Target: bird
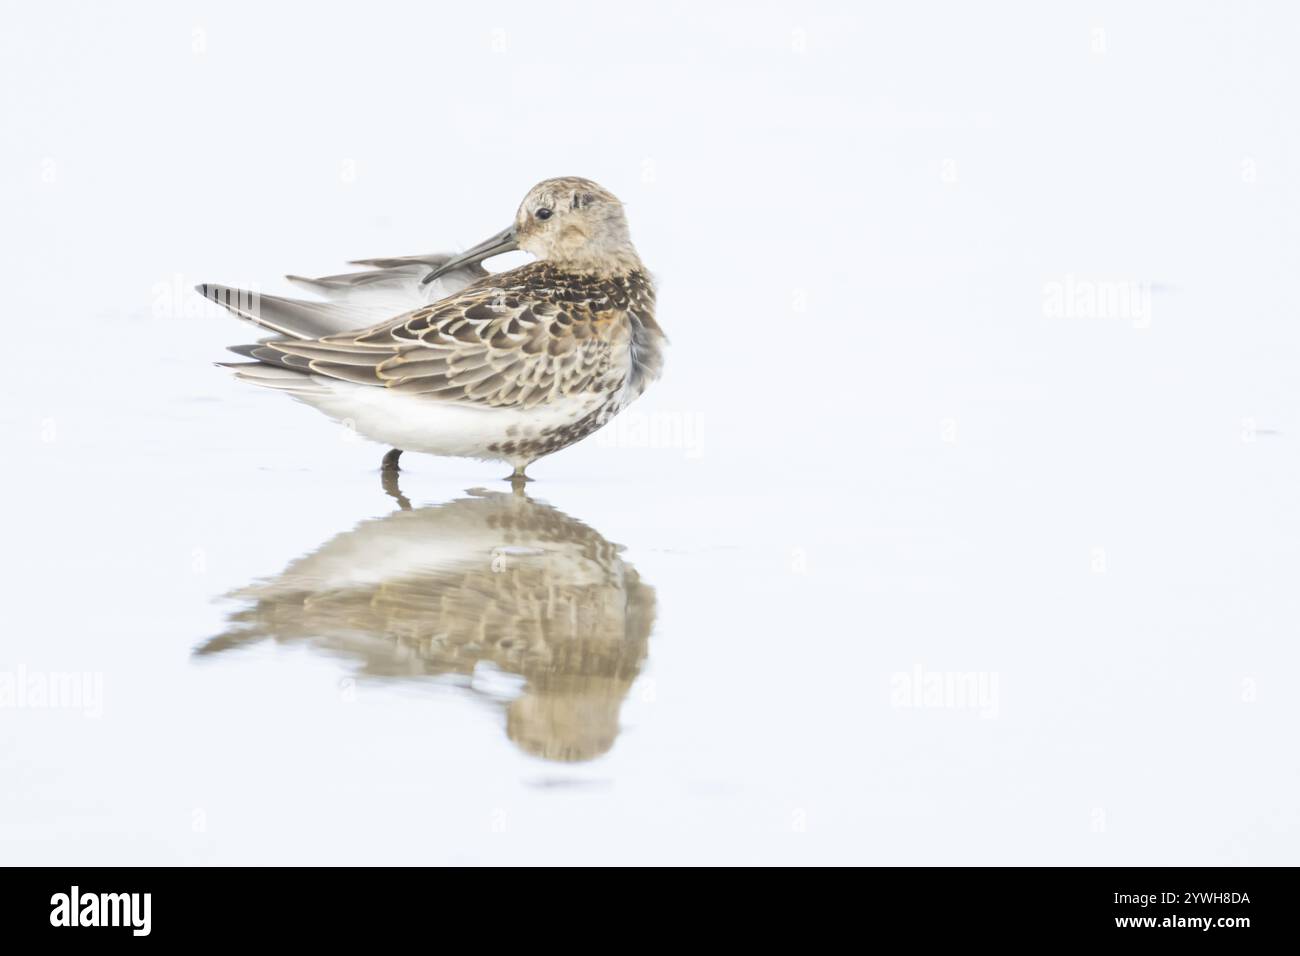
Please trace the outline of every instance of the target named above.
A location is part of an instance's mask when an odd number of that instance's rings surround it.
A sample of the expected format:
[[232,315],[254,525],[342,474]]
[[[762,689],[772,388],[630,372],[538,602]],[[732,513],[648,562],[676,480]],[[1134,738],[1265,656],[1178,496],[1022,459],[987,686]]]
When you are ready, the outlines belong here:
[[[195,657],[206,660],[267,641],[308,648],[355,663],[357,682],[396,681],[461,685],[505,710],[506,734],[524,753],[554,762],[586,762],[611,750],[618,736],[620,710],[646,659],[656,611],[656,593],[621,556],[622,549],[579,520],[522,493],[472,489],[452,501],[415,508],[399,496],[400,510],[364,521],[290,563],[279,575],[243,586],[225,596],[239,604],[228,614],[226,630],[195,647]],[[518,676],[520,683],[503,691],[487,677],[492,673]]]
[[[462,253],[352,260],[366,271],[317,278],[285,277],[319,298],[313,302],[206,283],[195,287],[202,296],[276,335],[230,349],[248,361],[217,363],[245,381],[285,392],[366,437],[389,446],[382,469],[396,472],[403,451],[501,461],[512,467],[511,482],[528,481],[527,466],[594,433],[637,398],[661,375],[667,340],[655,318],[655,285],[632,243],[623,204],[609,191],[585,177],[545,179],[527,192],[510,226]],[[518,248],[536,259],[506,272],[488,273],[482,261]]]

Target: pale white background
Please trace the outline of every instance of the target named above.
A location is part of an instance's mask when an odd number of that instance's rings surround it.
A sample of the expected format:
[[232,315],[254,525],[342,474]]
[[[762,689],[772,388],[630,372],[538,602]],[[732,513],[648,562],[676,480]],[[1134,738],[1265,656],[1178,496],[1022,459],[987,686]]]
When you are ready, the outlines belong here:
[[[0,707],[0,859],[19,863],[756,862],[1150,864],[1297,863],[1300,381],[1300,89],[1294,60],[1300,22],[1292,4],[1076,3],[457,4],[4,3],[0,18],[0,245],[4,333],[0,671],[93,671],[104,677],[103,715]],[[264,647],[196,663],[192,649],[224,626],[221,596],[392,506],[377,488],[378,447],[350,442],[310,409],[232,381],[211,363],[250,333],[188,292],[200,280],[280,289],[280,274],[336,272],[347,258],[460,248],[501,228],[535,180],[565,173],[593,177],[625,199],[638,247],[660,281],[661,322],[673,340],[665,377],[630,414],[691,429],[667,447],[643,447],[633,429],[540,462],[532,492],[616,541],[658,595],[659,617],[614,750],[591,764],[561,767],[524,756],[506,739],[499,715],[451,687],[364,682],[343,702],[347,663],[307,650]],[[915,670],[996,674],[997,711],[899,707],[893,675]],[[1067,278],[1150,290],[1144,315],[1052,315],[1049,290]],[[430,505],[498,479],[501,466],[412,457],[404,490]]]

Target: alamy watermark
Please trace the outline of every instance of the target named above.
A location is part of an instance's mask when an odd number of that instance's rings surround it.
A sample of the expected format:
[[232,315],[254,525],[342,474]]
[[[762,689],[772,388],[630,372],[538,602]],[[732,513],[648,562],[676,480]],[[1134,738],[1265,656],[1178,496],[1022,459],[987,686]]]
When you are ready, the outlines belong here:
[[1043,285],[1043,315],[1049,319],[1092,320],[1114,320],[1131,322],[1134,328],[1145,329],[1150,326],[1152,317],[1151,283],[1145,281],[1088,279],[1068,274],[1062,278],[1048,281]]
[[0,711],[11,709],[40,710],[48,709],[81,710],[86,718],[99,719],[103,713],[103,674],[99,672],[61,672],[29,671],[23,664],[13,671],[0,671]]
[[678,450],[686,459],[698,459],[703,456],[704,428],[702,415],[693,412],[671,411],[644,412],[630,409],[617,416],[594,435],[592,439],[598,447],[628,449],[636,448],[662,450]]
[[999,674],[995,672],[928,671],[920,664],[915,664],[911,671],[896,672],[891,675],[891,706],[902,709],[922,709],[977,710],[981,718],[991,719],[997,717],[999,712]]
[[200,287],[183,274],[175,273],[153,284],[150,290],[150,312],[153,318],[163,320],[187,320],[227,315],[227,304],[254,315],[260,315],[262,295],[259,282],[237,283],[232,286],[208,286],[209,293],[199,291]]
[[68,893],[56,893],[51,898],[50,925],[56,927],[122,927],[131,929],[133,936],[148,936],[151,931],[151,893],[104,893],[82,892],[79,886],[73,885]]

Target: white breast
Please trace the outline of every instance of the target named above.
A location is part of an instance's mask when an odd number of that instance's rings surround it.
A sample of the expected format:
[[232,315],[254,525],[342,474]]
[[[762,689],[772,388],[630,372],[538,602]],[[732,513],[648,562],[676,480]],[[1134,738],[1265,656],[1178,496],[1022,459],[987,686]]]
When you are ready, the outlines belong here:
[[315,377],[315,383],[325,389],[296,394],[299,399],[315,407],[362,436],[398,449],[437,455],[506,461],[518,465],[527,460],[491,450],[490,446],[536,439],[543,431],[573,424],[599,407],[604,397],[596,393],[553,401],[531,409],[481,407],[442,402],[417,395]]

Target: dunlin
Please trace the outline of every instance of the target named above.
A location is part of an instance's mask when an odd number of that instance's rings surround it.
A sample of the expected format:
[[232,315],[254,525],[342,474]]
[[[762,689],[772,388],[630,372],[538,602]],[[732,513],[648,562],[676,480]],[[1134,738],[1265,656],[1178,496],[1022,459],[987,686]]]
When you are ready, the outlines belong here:
[[[503,461],[513,466],[512,479],[526,480],[526,466],[591,434],[638,397],[660,372],[665,339],[654,317],[655,289],[631,241],[622,204],[609,191],[583,178],[545,179],[526,194],[511,226],[460,255],[361,260],[367,271],[318,279],[288,278],[324,298],[315,302],[256,294],[219,285],[200,285],[198,292],[278,336],[231,349],[254,361],[227,364],[241,379],[284,391],[391,449],[383,462],[393,470],[402,451]],[[516,248],[534,254],[538,260],[501,273],[485,273],[481,261]]]

